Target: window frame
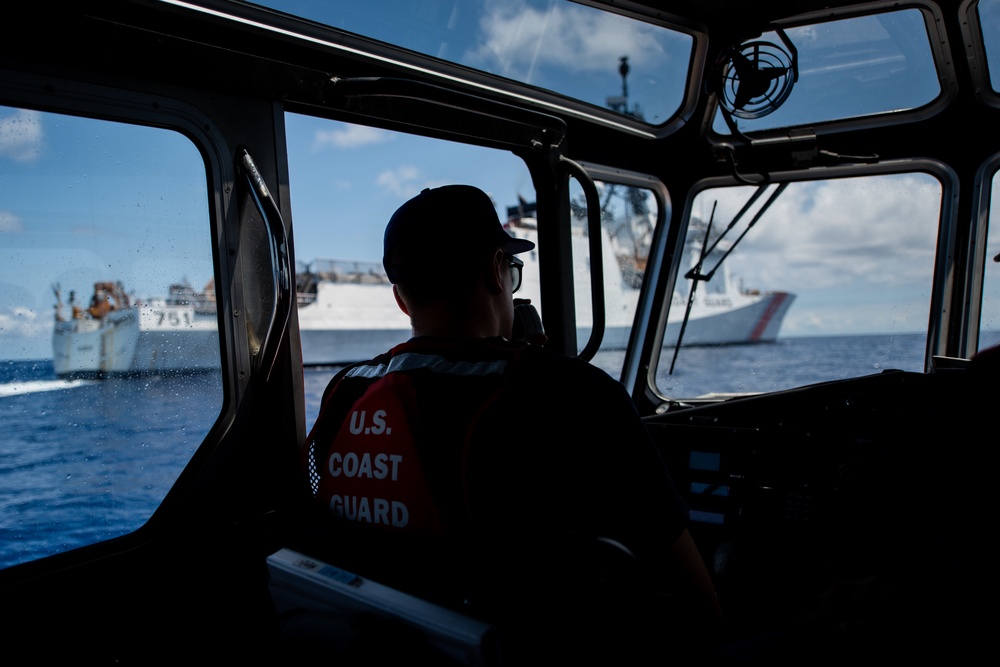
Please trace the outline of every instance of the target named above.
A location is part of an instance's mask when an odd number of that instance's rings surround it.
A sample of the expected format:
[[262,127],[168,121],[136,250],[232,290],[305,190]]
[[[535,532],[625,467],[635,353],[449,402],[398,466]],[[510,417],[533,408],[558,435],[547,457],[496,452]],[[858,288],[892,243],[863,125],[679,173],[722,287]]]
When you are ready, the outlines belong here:
[[[964,38],[964,47],[971,78],[978,84],[974,90],[975,97],[982,103],[991,107],[1000,107],[1000,91],[994,89],[991,77],[982,24],[978,10],[979,0],[965,0],[959,9],[961,31]],[[1000,38],[996,46],[1000,50]],[[997,54],[997,60],[1000,61],[1000,54]],[[996,78],[1000,81],[1000,75]]]
[[[919,10],[923,16],[929,45],[941,88],[940,94],[925,105],[902,111],[889,111],[863,116],[756,131],[746,129],[745,136],[755,143],[796,142],[828,134],[901,125],[930,118],[944,110],[959,94],[957,73],[951,59],[951,49],[942,26],[943,18],[937,5],[912,0],[904,3],[880,2],[839,10],[810,12],[796,16],[792,19],[779,21],[774,24],[786,31],[793,28],[909,9]],[[725,147],[743,140],[730,134],[719,134],[712,128],[719,109],[719,101],[714,94],[707,106],[703,122],[709,141],[715,145]]]
[[[665,251],[671,223],[674,214],[672,198],[664,183],[652,175],[581,160],[580,165],[594,181],[634,187],[650,191],[657,202],[657,217],[649,255],[623,365],[619,379],[628,387],[636,386],[639,381],[643,365],[642,361],[652,350],[648,342],[655,331],[656,312],[659,306],[656,295],[656,286],[661,283],[661,274],[668,269],[669,258]],[[587,341],[578,341],[579,346]]]
[[[982,319],[984,313],[985,281],[993,263],[993,258],[987,255],[991,216],[993,182],[1000,179],[1000,153],[996,153],[987,161],[983,163],[977,172],[975,179],[976,192],[974,196],[973,228],[970,232],[969,245],[970,260],[964,282],[966,297],[966,305],[969,310],[968,329],[962,339],[966,346],[965,355],[969,356],[979,350],[981,345]],[[997,225],[1000,220],[1000,210],[992,222]],[[1000,233],[1000,230],[994,230],[994,234]]]
[[[935,241],[935,256],[931,280],[923,371],[927,372],[932,369],[934,356],[945,355],[951,323],[961,323],[964,315],[962,304],[956,302],[953,273],[956,262],[958,177],[950,167],[936,160],[924,159],[906,159],[886,162],[877,165],[847,166],[770,173],[770,183],[799,183],[847,178],[912,173],[926,173],[940,182],[942,193],[940,220]],[[657,369],[663,361],[662,344],[667,328],[670,295],[674,292],[677,281],[683,279],[684,271],[679,265],[683,257],[682,247],[693,212],[694,203],[700,193],[710,189],[746,186],[747,184],[730,177],[711,177],[697,181],[687,193],[672,250],[673,260],[660,277],[660,294],[665,295],[665,305],[651,330],[653,344],[647,346],[651,352],[644,390],[646,397],[656,405],[690,397],[674,397],[663,394],[656,384]]]
[[235,232],[237,239],[239,221],[235,219],[236,207],[228,202],[236,178],[235,168],[222,132],[209,116],[187,102],[154,92],[152,88],[130,82],[127,90],[102,82],[64,79],[0,69],[0,105],[15,108],[150,128],[179,133],[192,142],[202,160],[208,200],[206,204],[211,245],[212,273],[216,287],[219,351],[222,391],[219,414],[160,502],[144,523],[126,534],[10,566],[0,572],[4,578],[40,566],[35,564],[76,559],[81,552],[97,556],[119,551],[122,544],[138,544],[159,530],[166,517],[181,510],[184,491],[196,483],[200,471],[237,420],[237,407],[248,392],[251,375],[246,335],[227,313],[232,313],[242,294],[238,277],[238,260],[234,261],[222,249],[234,245],[228,241]]

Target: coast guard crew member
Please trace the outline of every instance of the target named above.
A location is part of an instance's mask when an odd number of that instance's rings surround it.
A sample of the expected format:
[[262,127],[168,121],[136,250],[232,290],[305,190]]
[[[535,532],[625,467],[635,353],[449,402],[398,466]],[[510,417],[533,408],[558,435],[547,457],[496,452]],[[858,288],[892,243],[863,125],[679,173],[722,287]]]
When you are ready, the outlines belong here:
[[[687,512],[625,388],[596,366],[511,339],[514,321],[513,294],[520,286],[522,262],[515,255],[534,249],[534,243],[510,236],[501,225],[489,196],[473,186],[455,185],[425,190],[396,210],[385,229],[383,262],[399,307],[411,318],[413,338],[376,358],[344,368],[331,381],[324,394],[321,412],[306,442],[305,455],[313,497],[333,515],[338,544],[356,551],[354,564],[375,579],[432,600],[503,622],[516,617],[529,642],[556,637],[586,654],[599,633],[638,632],[645,618],[651,627],[656,614],[634,615],[608,604],[605,585],[612,579],[631,577],[638,590],[662,592],[678,611],[669,622],[683,626],[674,637],[665,627],[654,628],[660,646],[683,644],[722,619],[708,574],[686,528]],[[569,626],[555,629],[556,608],[577,610]]]

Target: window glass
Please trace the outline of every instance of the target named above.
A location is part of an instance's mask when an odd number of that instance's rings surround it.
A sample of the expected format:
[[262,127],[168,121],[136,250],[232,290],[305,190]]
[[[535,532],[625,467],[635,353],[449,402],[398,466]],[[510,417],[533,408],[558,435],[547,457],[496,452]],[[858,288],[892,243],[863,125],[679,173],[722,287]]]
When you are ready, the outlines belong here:
[[0,107],[0,409],[0,568],[126,534],[138,528],[151,516],[219,415],[223,401],[206,172],[203,159],[191,141],[178,132],[29,110]]
[[1000,45],[998,41],[1000,37],[1000,0],[981,0],[977,5],[980,26],[987,58],[987,64],[990,76],[990,85],[994,92],[1000,92]]
[[942,189],[938,180],[924,173],[910,173],[791,183],[784,186],[710,188],[699,193],[693,203],[686,237],[685,254],[678,275],[656,377],[657,387],[668,397],[689,398],[715,393],[764,392],[895,369],[923,371]]
[[[680,108],[687,83],[693,40],[690,35],[635,19],[564,0],[480,0],[457,2],[450,0],[386,0],[362,3],[297,0],[264,0],[258,4],[492,74],[559,93],[581,101],[645,119],[655,126],[666,122]],[[629,70],[628,89],[624,91],[620,68],[622,57],[626,57]]]
[[[310,428],[318,414],[322,391],[337,368],[348,362],[368,359],[411,337],[409,319],[398,307],[382,266],[383,236],[386,223],[399,206],[425,188],[460,183],[478,186],[492,198],[502,222],[512,216],[509,233],[538,242],[530,206],[536,199],[527,166],[512,153],[295,114],[285,114],[291,189],[292,218],[298,299],[298,317],[305,370],[306,424]],[[540,309],[536,246],[536,250],[518,255],[524,261],[523,284],[515,296],[529,299]],[[456,258],[428,257],[427,262],[448,263]],[[429,220],[427,234],[435,234],[433,222]]]
[[[860,117],[917,108],[930,102],[940,94],[940,88],[922,12],[912,9],[789,28],[785,31],[798,56],[798,81],[788,76],[772,76],[767,93],[746,100],[739,94],[739,85],[745,78],[735,66],[727,71],[724,99],[745,115],[735,119],[741,133]],[[791,51],[775,32],[770,32],[753,41],[759,46],[743,46],[741,52],[769,75],[791,65]],[[786,100],[772,113],[769,106],[790,83],[791,89]],[[717,112],[713,128],[719,133],[730,134],[721,112]]]
[[997,220],[993,203],[1000,201],[1000,182],[994,173],[991,195],[991,206],[989,215],[987,243],[987,251],[984,275],[982,309],[978,350],[1000,344],[1000,261],[994,261],[994,257],[1000,260],[1000,224]]
[[[605,306],[605,332],[600,346],[592,362],[617,378],[621,375],[625,352],[632,329],[651,245],[659,214],[659,203],[651,190],[633,185],[595,180],[601,206],[603,271]],[[593,320],[593,309],[590,270],[591,264],[585,195],[575,178],[571,183],[571,199],[575,294],[577,317],[577,346],[582,351],[590,339]]]

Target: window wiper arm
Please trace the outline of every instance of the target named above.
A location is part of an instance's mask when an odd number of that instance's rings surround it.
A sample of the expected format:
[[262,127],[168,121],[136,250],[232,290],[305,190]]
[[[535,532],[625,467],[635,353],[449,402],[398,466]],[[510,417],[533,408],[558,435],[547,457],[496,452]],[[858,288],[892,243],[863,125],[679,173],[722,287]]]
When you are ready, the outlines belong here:
[[[688,322],[699,280],[708,280],[700,274],[700,269],[709,251],[708,244],[717,204],[717,199],[713,204],[712,211],[706,227],[705,234],[698,262],[684,277],[692,281],[685,313],[675,346],[668,375],[672,375],[685,330]],[[711,248],[714,249],[715,243]]]
[[[718,269],[749,231],[754,226],[787,186],[787,182],[778,184],[747,226],[720,257],[709,273],[701,273],[701,261],[684,275],[686,279],[710,281]],[[748,210],[764,192],[768,186],[760,186],[733,219],[727,227],[716,239],[708,250],[702,254],[702,260],[711,254],[726,235],[732,229]]]
[[717,203],[717,199],[713,206],[711,216],[707,225],[698,262],[683,277],[692,281],[685,313],[674,349],[673,356],[668,374],[672,375],[676,360],[690,316],[698,283],[702,281],[708,282],[744,237],[782,193],[789,183],[779,183],[743,231],[726,250],[707,274],[701,272],[705,260],[767,189],[768,185],[760,185],[720,235],[708,246]]

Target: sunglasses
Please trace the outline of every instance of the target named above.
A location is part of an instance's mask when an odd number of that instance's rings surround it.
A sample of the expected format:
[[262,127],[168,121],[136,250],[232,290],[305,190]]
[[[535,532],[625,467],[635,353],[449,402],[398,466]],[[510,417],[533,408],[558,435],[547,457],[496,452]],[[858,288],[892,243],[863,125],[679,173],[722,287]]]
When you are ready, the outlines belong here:
[[511,292],[514,293],[520,288],[522,281],[522,268],[524,264],[523,261],[513,256],[509,256],[507,259],[509,266],[511,281]]

